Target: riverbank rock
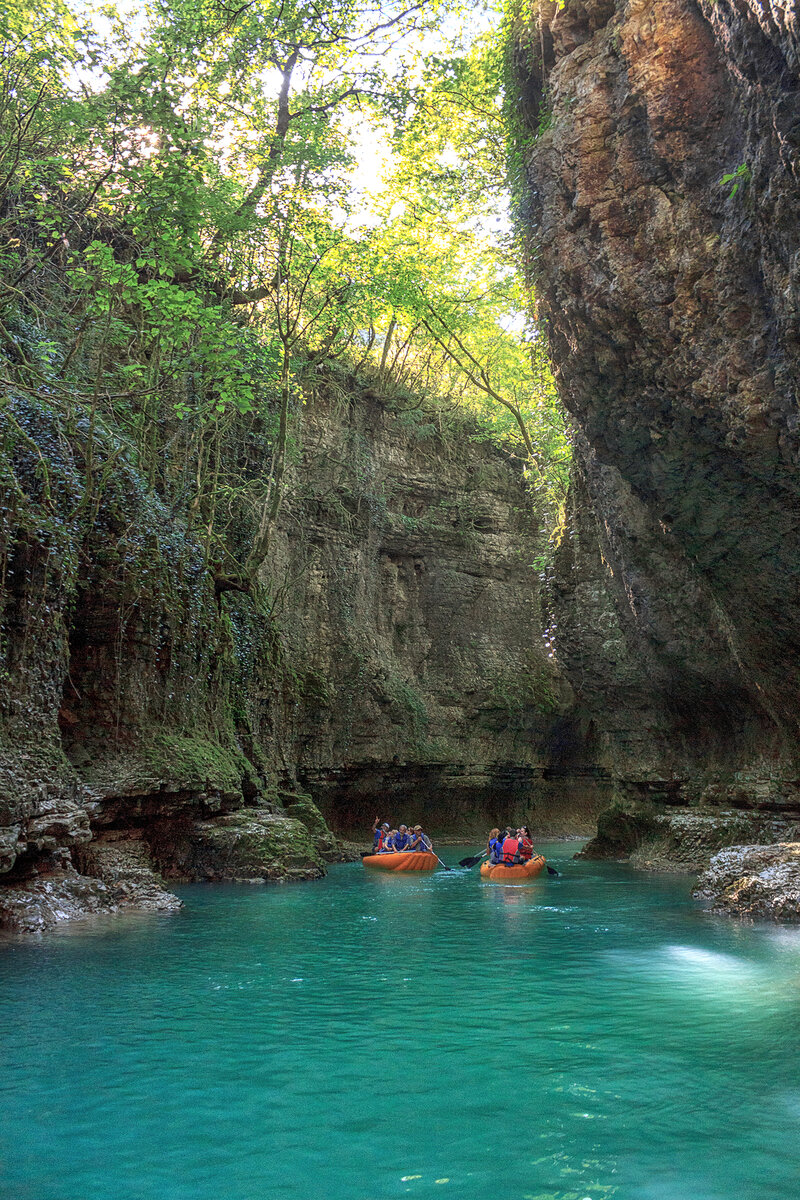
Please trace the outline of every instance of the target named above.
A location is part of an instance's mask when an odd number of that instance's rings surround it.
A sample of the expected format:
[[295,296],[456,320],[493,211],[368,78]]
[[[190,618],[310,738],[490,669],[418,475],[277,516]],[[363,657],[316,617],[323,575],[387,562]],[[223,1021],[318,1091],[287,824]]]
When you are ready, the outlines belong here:
[[100,880],[108,887],[116,903],[120,905],[160,911],[180,907],[182,902],[166,890],[163,879],[155,869],[150,849],[139,830],[106,832],[75,855],[76,864],[83,875]]
[[153,852],[166,877],[194,881],[202,880],[244,882],[307,880],[319,878],[326,873],[323,859],[305,825],[294,818],[259,809],[244,809],[213,820],[163,823],[150,835]]
[[156,912],[174,911],[182,906],[182,902],[165,888],[163,881],[154,869],[147,845],[135,836],[126,833],[114,835],[106,842],[91,843],[79,853],[81,872],[77,871],[62,851],[62,860],[47,874],[21,880],[15,885],[0,887],[0,928],[22,933],[44,932],[65,921],[125,911]]
[[706,869],[714,856],[722,849],[746,843],[768,843],[800,839],[800,821],[769,813],[706,807],[671,807],[664,810],[655,805],[626,805],[617,804],[604,811],[599,817],[597,835],[583,848],[578,857],[590,859],[613,859],[629,861],[632,866],[642,870],[697,873]]
[[16,887],[6,886],[0,892],[0,928],[17,933],[39,933],[53,928],[59,923],[92,915],[113,913],[119,911],[119,907],[113,900],[110,889],[99,880],[86,878],[75,871],[38,880],[30,880]]
[[712,911],[743,917],[789,921],[800,921],[800,841],[770,845],[745,845],[732,847],[714,856],[707,871],[700,877],[693,895],[698,899],[710,900]]

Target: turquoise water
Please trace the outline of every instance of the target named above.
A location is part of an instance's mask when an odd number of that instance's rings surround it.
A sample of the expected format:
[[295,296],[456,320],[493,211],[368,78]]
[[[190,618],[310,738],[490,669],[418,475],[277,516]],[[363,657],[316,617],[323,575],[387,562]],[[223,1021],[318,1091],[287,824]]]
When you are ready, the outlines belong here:
[[[571,862],[572,845],[546,848],[563,875],[520,887],[481,883],[476,871],[385,878],[354,864],[334,868],[324,882],[284,887],[193,886],[181,890],[187,905],[180,914],[123,918],[0,948],[0,1195],[5,1200],[330,1200],[533,1200],[795,1200],[800,1192],[800,931],[744,926],[712,918],[692,904],[684,879],[647,877],[615,865]],[[446,851],[451,862],[468,851]]]

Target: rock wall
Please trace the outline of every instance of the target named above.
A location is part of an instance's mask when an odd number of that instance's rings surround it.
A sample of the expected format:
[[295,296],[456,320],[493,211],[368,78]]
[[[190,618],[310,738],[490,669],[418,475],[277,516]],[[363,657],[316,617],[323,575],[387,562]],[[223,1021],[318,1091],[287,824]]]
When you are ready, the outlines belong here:
[[[87,481],[86,463],[45,401],[21,397],[5,415],[2,642],[4,679],[0,741],[0,909],[9,923],[37,928],[51,923],[54,913],[128,905],[165,908],[162,880],[142,877],[142,854],[168,878],[314,878],[340,851],[314,801],[335,830],[367,832],[375,814],[424,822],[433,833],[478,831],[513,814],[549,832],[588,831],[603,795],[604,778],[569,752],[571,690],[546,651],[535,558],[539,530],[519,465],[492,446],[471,440],[468,424],[446,437],[416,408],[392,409],[351,379],[330,375],[320,382],[297,419],[295,451],[271,556],[256,593],[219,592],[187,513],[145,484],[119,440],[105,433],[94,453],[109,465],[102,490]],[[244,470],[261,471],[255,438],[231,451],[243,454]],[[22,919],[26,889],[42,892],[37,912]]]
[[543,26],[518,22],[514,52],[524,124],[522,206],[540,315],[547,321],[560,392],[575,424],[577,453],[570,528],[554,568],[553,599],[558,651],[622,807],[642,805],[647,820],[667,802],[800,812],[798,749],[800,645],[800,497],[798,493],[798,285],[800,281],[800,89],[796,6],[776,0],[567,0],[566,5],[542,4]]
[[[307,449],[297,486],[290,486],[270,572],[287,583],[275,615],[285,629],[284,651],[305,683],[301,705],[277,715],[268,698],[250,701],[249,718],[256,739],[264,744],[279,721],[287,773],[309,791],[337,829],[369,826],[376,812],[426,821],[433,833],[484,831],[488,822],[513,808],[548,821],[587,821],[572,810],[582,803],[580,783],[563,801],[570,811],[561,817],[552,774],[559,724],[571,701],[571,691],[545,650],[539,581],[533,565],[540,530],[518,465],[490,445],[470,441],[465,430],[456,438],[443,438],[415,412],[391,411],[367,395],[359,405],[334,405],[326,394],[307,412]],[[590,812],[594,803],[592,787],[583,789]]]

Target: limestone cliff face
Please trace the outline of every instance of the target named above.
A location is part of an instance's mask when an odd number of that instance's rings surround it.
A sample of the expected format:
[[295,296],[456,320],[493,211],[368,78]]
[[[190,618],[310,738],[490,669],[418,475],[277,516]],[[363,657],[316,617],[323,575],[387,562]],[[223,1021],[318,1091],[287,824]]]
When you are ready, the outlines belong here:
[[[571,691],[545,650],[536,557],[536,518],[518,465],[493,447],[470,440],[468,428],[446,439],[415,410],[393,412],[354,381],[324,380],[303,411],[295,456],[270,559],[257,594],[218,593],[186,516],[146,486],[117,447],[103,444],[97,454],[115,455],[102,494],[88,488],[83,467],[42,402],[15,401],[14,420],[31,438],[9,436],[4,543],[2,740],[0,744],[0,860],[8,920],[40,928],[60,905],[66,913],[136,901],[168,908],[159,880],[142,881],[141,866],[148,852],[168,878],[310,878],[339,850],[308,794],[337,830],[370,827],[374,814],[424,820],[432,832],[478,827],[511,811],[530,815],[535,785],[544,828],[588,827],[596,803],[597,781],[589,775],[568,803],[556,760]],[[37,872],[42,883],[39,915],[19,917]]]
[[436,829],[481,827],[485,817],[511,801],[527,808],[532,786],[550,762],[554,726],[570,700],[569,688],[545,652],[538,576],[533,567],[538,522],[517,465],[489,445],[441,437],[414,412],[392,412],[368,397],[342,412],[323,396],[307,413],[307,448],[297,487],[290,487],[270,572],[287,583],[275,615],[285,631],[285,652],[304,682],[300,704],[291,711],[251,697],[249,713],[257,741],[267,742],[271,724],[279,729],[286,769],[312,793],[335,824],[346,827],[371,822],[375,812],[404,812]]
[[578,429],[571,535],[561,550],[553,584],[560,653],[606,764],[625,792],[675,801],[797,807],[800,644],[800,498],[798,484],[798,286],[800,282],[800,89],[796,5],[775,0],[568,0],[565,6],[544,4],[544,29],[519,29],[517,51],[524,115],[531,135],[524,150],[531,263],[541,314],[548,322],[559,387]]

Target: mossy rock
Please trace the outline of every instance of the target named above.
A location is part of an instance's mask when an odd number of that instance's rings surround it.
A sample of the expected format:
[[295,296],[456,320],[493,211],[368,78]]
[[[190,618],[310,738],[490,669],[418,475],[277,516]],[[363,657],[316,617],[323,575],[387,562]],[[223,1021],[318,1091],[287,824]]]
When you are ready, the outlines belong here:
[[147,751],[147,758],[155,769],[180,782],[198,782],[209,786],[223,793],[235,792],[241,789],[243,777],[250,773],[250,764],[238,748],[234,746],[225,746],[208,738],[193,736],[157,733]]
[[596,834],[576,857],[592,859],[627,859],[647,839],[651,839],[660,833],[653,809],[633,805],[629,808],[617,801],[601,812],[598,817]]
[[292,793],[280,792],[279,797],[284,804],[287,816],[299,821],[306,827],[318,851],[326,862],[351,861],[360,856],[345,848],[328,827],[323,816],[309,795],[302,793]]
[[299,820],[258,809],[244,809],[207,821],[195,821],[175,831],[174,844],[169,848],[163,837],[159,839],[158,856],[171,862],[168,873],[195,880],[257,881],[319,878],[325,874],[324,863],[307,829]]
[[232,801],[242,802],[246,789],[252,793],[258,786],[251,765],[235,744],[223,744],[209,737],[179,733],[155,731],[152,737],[124,750],[103,747],[77,769],[81,780],[94,788],[121,795],[136,795],[150,792],[181,793],[214,792]]
[[330,831],[324,818],[310,796],[304,793],[295,793],[279,792],[278,797],[285,809],[287,815],[299,821],[314,835],[319,836],[330,835]]

